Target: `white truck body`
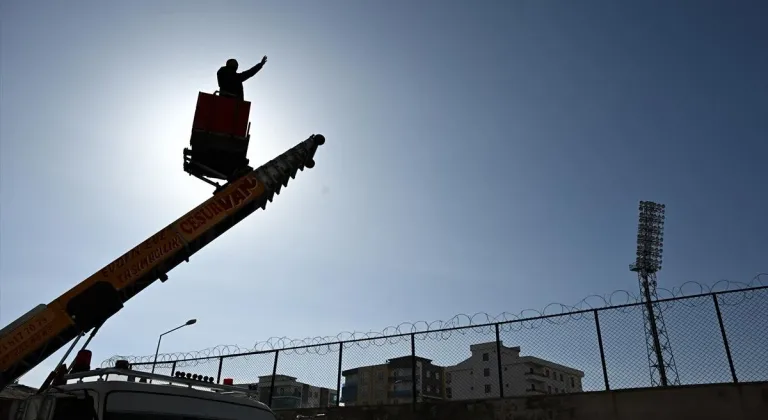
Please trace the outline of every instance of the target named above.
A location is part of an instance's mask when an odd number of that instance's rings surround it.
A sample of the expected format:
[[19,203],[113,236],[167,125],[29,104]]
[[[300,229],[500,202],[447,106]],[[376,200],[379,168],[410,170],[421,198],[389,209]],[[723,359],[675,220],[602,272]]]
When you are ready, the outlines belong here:
[[[276,420],[273,411],[265,404],[258,401],[245,389],[192,381],[183,379],[121,371],[114,369],[102,369],[94,372],[101,373],[96,380],[88,380],[88,375],[83,375],[74,383],[53,387],[44,393],[30,397],[19,405],[12,415],[13,420],[186,420]],[[81,414],[75,419],[71,413],[57,410],[58,402],[78,397],[82,399],[86,394],[93,399],[94,410],[92,415],[85,416]],[[136,377],[152,377],[151,382],[137,382]]]

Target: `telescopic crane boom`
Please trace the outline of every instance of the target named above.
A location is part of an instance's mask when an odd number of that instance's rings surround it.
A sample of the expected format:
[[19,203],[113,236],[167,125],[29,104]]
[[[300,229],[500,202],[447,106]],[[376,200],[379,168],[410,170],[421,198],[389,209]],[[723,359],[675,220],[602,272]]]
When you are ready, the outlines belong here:
[[0,331],[0,390],[33,368],[73,339],[101,325],[122,308],[123,304],[156,280],[166,281],[171,270],[259,208],[265,209],[267,204],[301,169],[313,167],[316,149],[326,141],[322,134],[312,136],[257,169],[252,170],[220,187],[212,197],[127,252],[48,304],[39,305]]

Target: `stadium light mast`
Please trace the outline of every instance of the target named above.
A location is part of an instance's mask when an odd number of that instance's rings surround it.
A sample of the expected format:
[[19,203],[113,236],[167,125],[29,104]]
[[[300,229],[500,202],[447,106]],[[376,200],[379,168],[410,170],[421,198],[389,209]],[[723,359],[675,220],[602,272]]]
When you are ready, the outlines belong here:
[[679,379],[661,308],[658,302],[656,273],[662,269],[663,236],[665,217],[665,205],[647,201],[640,201],[639,212],[636,261],[630,265],[630,270],[637,273],[644,304],[643,309],[643,315],[650,372],[652,386],[660,386],[679,385]]

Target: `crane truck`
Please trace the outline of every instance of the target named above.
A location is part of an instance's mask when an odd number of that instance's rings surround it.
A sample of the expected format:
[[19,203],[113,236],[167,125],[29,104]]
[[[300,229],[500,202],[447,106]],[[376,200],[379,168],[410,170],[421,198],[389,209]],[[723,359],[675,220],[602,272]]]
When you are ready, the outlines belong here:
[[[0,391],[70,342],[71,346],[41,388],[35,400],[20,404],[14,415],[18,419],[51,420],[57,418],[88,418],[117,420],[159,418],[196,418],[187,412],[169,413],[155,410],[159,416],[104,410],[108,396],[127,392],[128,399],[115,406],[152,406],[149,395],[172,395],[168,401],[183,407],[184,398],[210,400],[206,410],[228,404],[228,394],[237,391],[228,385],[181,381],[184,392],[179,391],[179,378],[145,377],[115,385],[123,391],[116,391],[105,378],[119,376],[134,378],[141,375],[124,363],[108,372],[102,369],[90,370],[90,351],[85,348],[104,322],[119,311],[127,301],[156,281],[166,282],[171,270],[258,209],[264,209],[298,172],[313,167],[317,147],[326,143],[323,135],[315,134],[256,169],[249,166],[247,155],[250,138],[250,102],[214,93],[199,92],[189,147],[183,150],[183,169],[188,173],[215,187],[213,196],[120,256],[48,304],[40,304],[0,330]],[[236,414],[209,418],[269,418],[269,408],[255,403],[249,405],[260,415],[242,417]],[[78,341],[90,331],[90,335],[68,370],[64,363]],[[84,414],[76,411],[92,403],[97,408]],[[100,378],[91,382],[83,380],[90,377]],[[140,392],[142,384],[151,388]],[[208,386],[207,391],[200,391],[202,385]]]

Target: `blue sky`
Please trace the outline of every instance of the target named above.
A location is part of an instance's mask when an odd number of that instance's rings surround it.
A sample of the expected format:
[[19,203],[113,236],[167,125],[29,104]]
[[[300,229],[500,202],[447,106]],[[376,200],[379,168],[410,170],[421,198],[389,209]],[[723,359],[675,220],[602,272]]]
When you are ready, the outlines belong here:
[[[652,200],[667,204],[665,258],[660,285],[670,287],[689,281],[711,283],[724,278],[746,282],[768,267],[767,219],[768,91],[768,7],[762,2],[485,1],[359,2],[274,2],[216,1],[8,1],[0,8],[0,323],[6,324],[39,303],[46,303],[210,196],[210,188],[181,171],[181,150],[187,145],[197,92],[216,90],[215,70],[232,56],[248,67],[268,54],[269,64],[244,87],[252,104],[251,161],[260,165],[315,132],[328,136],[313,170],[301,173],[265,212],[257,213],[171,273],[169,282],[148,288],[108,322],[91,345],[97,361],[118,354],[153,354],[157,335],[193,317],[200,322],[166,337],[161,351],[196,350],[224,343],[248,347],[271,336],[310,337],[354,330],[376,330],[405,321],[447,319],[457,313],[515,313],[555,301],[571,304],[588,295],[638,287],[627,265],[633,261],[638,200]],[[37,385],[55,361],[49,360],[24,380]]]

